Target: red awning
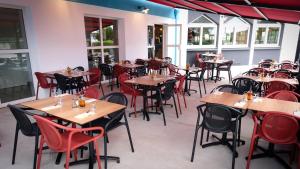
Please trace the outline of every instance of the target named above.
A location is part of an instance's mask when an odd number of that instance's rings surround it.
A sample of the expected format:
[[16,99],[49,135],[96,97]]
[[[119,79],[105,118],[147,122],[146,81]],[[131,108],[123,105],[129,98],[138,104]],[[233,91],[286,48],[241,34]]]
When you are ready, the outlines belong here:
[[185,9],[205,12],[219,14],[235,16],[249,18],[265,20],[276,21],[296,24],[300,24],[300,0],[229,0],[170,0],[148,0],[157,3],[175,8],[181,8]]

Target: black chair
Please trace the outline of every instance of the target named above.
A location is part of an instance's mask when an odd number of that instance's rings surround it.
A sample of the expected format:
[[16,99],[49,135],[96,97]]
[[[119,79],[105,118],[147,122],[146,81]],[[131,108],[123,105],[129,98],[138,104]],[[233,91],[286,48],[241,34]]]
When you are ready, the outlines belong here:
[[[104,156],[108,158],[105,158],[105,169],[107,168],[107,159],[111,159],[119,161],[119,157],[108,157],[107,154],[108,132],[120,126],[125,125],[127,130],[127,132],[129,139],[132,153],[133,151],[134,153],[134,149],[133,145],[130,131],[125,111],[125,109],[118,111],[110,114],[106,117],[98,119],[92,122],[88,126],[88,124],[83,126],[85,127],[89,126],[100,126],[104,128]],[[126,106],[127,106],[128,102],[126,96],[122,93],[111,93],[101,98],[101,100],[105,100],[109,102],[120,104]],[[124,119],[124,122],[121,120]]]
[[[282,78],[286,77],[291,78],[293,77],[293,73],[289,70],[285,69],[279,69],[275,71],[274,71],[272,75],[273,76],[277,77],[276,76],[277,73],[278,77],[282,77]],[[279,74],[281,75],[278,75]]]
[[[113,84],[114,86],[113,81],[113,67],[111,65],[107,64],[99,64],[99,69],[100,69],[102,73],[101,75],[103,76],[104,75],[107,79],[108,77],[109,85],[111,88],[111,92],[113,89]],[[101,78],[102,80],[102,77]]]
[[240,94],[243,94],[251,90],[254,93],[261,94],[261,84],[252,79],[244,77],[239,77],[241,78],[237,78],[232,81],[232,84],[238,88],[240,92]]
[[142,59],[136,59],[135,62],[135,64],[144,65],[146,65],[146,61]]
[[163,116],[164,124],[166,127],[166,122],[165,115],[163,107],[163,101],[166,102],[172,98],[173,98],[174,105],[176,113],[177,118],[179,118],[177,108],[177,106],[174,93],[175,93],[176,80],[174,78],[173,80],[169,80],[164,83],[155,89],[156,93],[152,95],[146,97],[152,99],[153,99],[157,101],[156,104],[157,104],[156,107],[160,107],[159,108]]
[[[240,121],[241,117],[241,113],[237,110],[223,105],[213,104],[204,104],[197,107],[198,113],[197,121],[196,126],[193,145],[191,160],[191,162],[193,162],[195,150],[197,139],[199,129],[202,128],[200,142],[200,146],[201,144],[203,149],[204,148],[209,146],[218,145],[225,145],[229,147],[232,151],[233,152],[232,159],[232,169],[234,169],[235,165],[235,157],[237,156],[236,147],[237,136],[238,128],[238,121]],[[222,135],[222,139],[220,139],[214,136],[218,141],[219,142],[214,142],[203,145],[202,145],[203,135],[204,129],[215,133],[221,133]],[[227,139],[227,133],[229,133],[230,131],[233,135],[233,139]],[[201,123],[200,118],[202,115],[203,119]],[[233,141],[233,144],[230,144],[229,141]]]
[[29,115],[33,115],[28,112],[16,106],[12,105],[8,105],[9,108],[16,120],[17,121],[16,126],[15,134],[13,151],[12,160],[12,164],[15,164],[16,149],[17,149],[18,136],[19,130],[26,136],[31,137],[35,137],[35,147],[34,152],[33,169],[36,169],[36,163],[38,147],[39,137],[40,133],[38,127],[36,123],[32,123],[28,117],[27,118],[27,114]]
[[[191,83],[192,81],[196,81],[198,82],[200,97],[202,97],[201,84],[200,82],[202,81],[203,83],[203,85],[205,93],[206,95],[207,90],[206,92],[206,88],[204,76],[206,69],[202,69],[200,70],[195,72],[194,70],[194,72],[190,72],[187,77],[187,81],[189,81],[189,85],[188,90],[191,91]],[[193,76],[194,75],[196,76]]]
[[259,63],[259,67],[264,68],[270,68],[272,64],[272,61],[270,61],[266,60],[268,61],[263,61]]
[[[239,89],[235,86],[234,85],[230,85],[224,84],[226,85],[222,85],[218,86],[211,91],[211,93],[217,92],[217,91],[221,92],[225,92],[235,94],[239,94],[241,93]],[[245,143],[245,141],[240,139],[241,133],[241,126],[242,124],[240,119],[239,123],[238,134],[238,145],[239,147],[241,142],[243,146]],[[242,117],[244,117],[247,113],[247,112],[246,110],[243,114],[242,110],[240,110],[242,113]],[[206,141],[208,141],[209,135],[209,130],[207,133],[207,137]]]
[[[73,80],[73,81],[76,85],[78,89],[76,90],[80,91],[84,89],[83,88],[88,86],[87,82],[85,81],[83,77],[76,77],[71,79]],[[75,71],[82,71],[86,70],[83,68],[85,67],[79,66],[72,69]]]
[[226,71],[228,72],[229,84],[232,80],[231,67],[233,63],[233,61],[231,60],[222,64],[220,64],[216,67],[217,73],[216,77],[215,82],[219,79],[220,79],[220,72],[222,71]]
[[61,74],[57,73],[55,73],[54,76],[57,82],[57,89],[60,89],[61,91],[61,93],[67,93],[65,92],[72,93],[73,95],[73,90],[75,89],[77,93],[78,91],[78,87],[76,86],[76,82],[75,84],[72,77],[71,79]]

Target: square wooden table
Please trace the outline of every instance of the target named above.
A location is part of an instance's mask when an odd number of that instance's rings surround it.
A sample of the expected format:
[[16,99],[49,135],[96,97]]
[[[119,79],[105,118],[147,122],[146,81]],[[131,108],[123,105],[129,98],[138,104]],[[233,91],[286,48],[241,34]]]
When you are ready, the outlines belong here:
[[[74,95],[66,94],[62,94],[61,96],[52,97],[44,99],[32,101],[21,103],[21,105],[30,108],[37,110],[42,111],[48,114],[70,122],[79,124],[80,125],[86,124],[112,113],[126,108],[126,106],[105,101],[88,98],[86,98],[86,107],[80,107],[72,108],[73,99]],[[89,163],[89,169],[93,169],[94,161],[94,153],[90,150],[89,159],[85,159],[69,163],[73,165],[85,163]],[[119,157],[109,156],[101,156],[101,159],[108,158],[108,159],[119,160]],[[89,112],[93,104],[95,104],[96,108],[95,112]],[[60,152],[55,163],[59,163],[62,154]],[[57,105],[59,97],[61,97],[62,101],[62,106]],[[93,151],[93,143],[89,143],[89,149]],[[89,134],[92,135],[92,133]]]
[[61,74],[69,78],[74,78],[88,76],[94,74],[93,72],[85,71],[72,70],[69,74],[66,70],[57,70],[55,71],[45,72],[44,75],[45,73],[48,77],[53,78],[54,78],[54,74],[56,73]]
[[247,75],[239,75],[234,78],[235,80],[235,78],[244,77],[249,78],[258,82],[263,83],[267,83],[273,81],[280,81],[293,85],[299,85],[299,83],[297,79],[291,78],[293,79],[282,78],[266,77],[255,76]]
[[205,96],[201,98],[200,99],[201,102],[210,103],[220,104],[231,107],[240,109],[260,111],[264,112],[273,111],[282,112],[287,113],[293,115],[297,118],[300,119],[300,117],[293,114],[300,109],[300,103],[274,99],[267,98],[263,97],[259,97],[255,99],[247,101],[244,100],[245,96],[241,95],[223,92],[216,92]]
[[[139,85],[142,87],[143,91],[143,110],[142,110],[144,117],[146,117],[148,122],[150,119],[149,114],[150,113],[146,111],[147,93],[148,90],[152,88],[158,87],[161,84],[167,81],[168,80],[175,79],[176,76],[168,75],[154,75],[156,76],[146,75],[148,76],[143,76],[135,78],[128,80],[125,81],[125,83],[126,83],[134,85]],[[159,90],[158,90],[159,92],[161,91]]]

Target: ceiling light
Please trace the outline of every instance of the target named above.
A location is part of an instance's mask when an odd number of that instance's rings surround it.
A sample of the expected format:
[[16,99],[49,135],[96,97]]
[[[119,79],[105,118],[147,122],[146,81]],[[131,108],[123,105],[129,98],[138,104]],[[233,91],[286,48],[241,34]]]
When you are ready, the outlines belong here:
[[148,13],[150,9],[145,7],[146,6],[138,6],[138,8],[142,13],[147,14],[148,14]]

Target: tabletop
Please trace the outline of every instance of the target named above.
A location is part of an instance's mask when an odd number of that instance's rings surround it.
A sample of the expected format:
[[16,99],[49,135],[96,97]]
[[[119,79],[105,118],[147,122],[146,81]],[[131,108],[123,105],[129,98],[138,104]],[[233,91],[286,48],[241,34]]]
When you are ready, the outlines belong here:
[[175,79],[176,76],[168,75],[156,75],[152,76],[150,75],[146,75],[148,76],[143,76],[131,79],[130,80],[126,80],[125,83],[135,84],[136,85],[153,86],[157,86],[159,84],[164,82],[168,80]]
[[[126,106],[118,104],[112,103],[106,101],[93,99],[89,98],[84,98],[86,101],[86,106],[84,107],[80,107],[72,108],[73,98],[75,97],[74,95],[66,94],[62,94],[62,95],[39,100],[37,100],[21,103],[21,105],[27,107],[42,111],[48,114],[77,124],[82,125],[87,123],[105,116],[109,114],[126,108]],[[59,97],[61,97],[63,102],[61,106],[57,104]],[[96,106],[96,110],[93,112],[90,111],[93,104]]]
[[54,74],[57,73],[58,73],[70,78],[74,78],[79,77],[86,76],[94,74],[93,72],[83,71],[73,70],[69,73],[65,70],[59,70],[55,71],[45,72],[45,74],[49,77],[54,77]]
[[[220,104],[240,109],[248,109],[252,110],[265,112],[272,111],[282,112],[294,115],[294,111],[295,112],[300,110],[300,103],[281,100],[273,99],[262,97],[258,97],[248,101],[245,101],[245,96],[241,95],[223,92],[216,92],[205,96],[201,98],[200,99],[201,102],[210,103]],[[298,115],[297,118],[300,118]]]
[[145,65],[135,64],[117,64],[125,68],[131,69],[140,68],[138,67],[142,67]]
[[235,79],[240,77],[244,77],[252,79],[258,82],[269,83],[267,82],[276,81],[280,81],[285,82],[292,85],[298,85],[299,83],[297,79],[291,78],[293,79],[282,78],[266,77],[255,76],[247,75],[239,75],[234,78]]
[[219,59],[215,60],[212,59],[204,61],[205,63],[216,64],[222,64],[227,62],[230,60],[224,59]]

